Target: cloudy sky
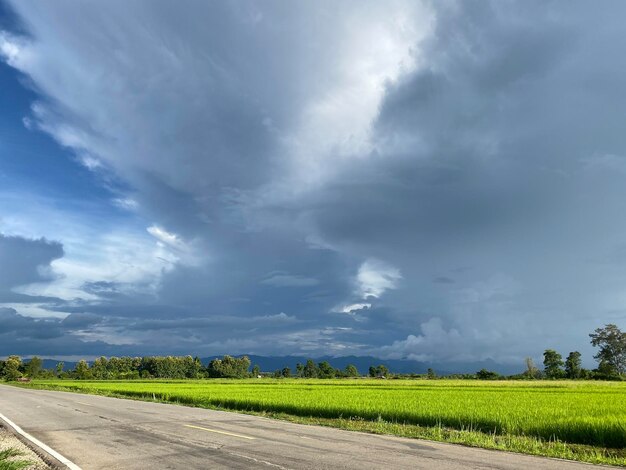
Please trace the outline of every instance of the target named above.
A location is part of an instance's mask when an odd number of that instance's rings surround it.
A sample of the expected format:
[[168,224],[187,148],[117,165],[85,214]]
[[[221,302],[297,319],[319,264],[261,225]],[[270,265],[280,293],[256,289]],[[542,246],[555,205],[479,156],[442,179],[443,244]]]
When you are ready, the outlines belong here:
[[592,365],[587,333],[609,321],[626,327],[626,65],[624,58],[626,2],[609,2],[601,9],[591,2],[436,2],[396,1],[224,2],[151,0],[130,2],[0,0],[0,354],[82,357],[117,354],[243,354],[362,355],[442,361],[494,360],[513,365],[552,346],[565,354],[578,348]]

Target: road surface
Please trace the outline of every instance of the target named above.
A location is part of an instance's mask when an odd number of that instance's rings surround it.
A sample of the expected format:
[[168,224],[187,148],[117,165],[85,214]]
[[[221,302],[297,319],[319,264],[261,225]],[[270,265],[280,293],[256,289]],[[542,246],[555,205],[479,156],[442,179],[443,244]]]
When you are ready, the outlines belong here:
[[591,465],[459,446],[428,441],[367,434],[314,426],[301,425],[254,416],[166,404],[137,401],[74,393],[25,389],[0,384],[0,412],[24,430],[85,470],[100,469],[261,469],[438,469],[445,470],[478,469],[589,470]]

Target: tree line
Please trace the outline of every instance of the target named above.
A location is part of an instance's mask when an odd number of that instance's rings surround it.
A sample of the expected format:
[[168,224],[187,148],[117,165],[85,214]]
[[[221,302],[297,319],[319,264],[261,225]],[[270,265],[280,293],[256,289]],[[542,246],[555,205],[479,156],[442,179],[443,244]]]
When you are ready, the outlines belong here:
[[[250,372],[251,361],[247,356],[235,357],[227,355],[214,359],[204,366],[198,357],[186,356],[107,357],[101,357],[90,363],[84,360],[79,361],[72,370],[66,370],[63,362],[57,363],[55,369],[44,369],[42,360],[36,356],[25,362],[18,356],[14,355],[0,361],[0,378],[11,381],[23,378],[62,378],[83,380],[164,379],[241,378],[265,376],[280,378],[298,377],[303,378],[345,378],[362,376],[355,365],[349,365],[342,369],[334,368],[327,360],[317,363],[310,358],[303,364],[299,362],[293,372],[288,366],[270,373],[264,372],[256,364]],[[613,324],[608,324],[590,334],[591,344],[599,349],[594,358],[599,362],[596,370],[583,369],[580,351],[571,351],[565,359],[555,349],[546,349],[543,354],[543,370],[538,369],[531,358],[526,358],[524,372],[505,378],[516,379],[622,379],[626,376],[626,334]],[[503,378],[496,372],[483,369],[473,374],[455,374],[447,377],[452,378],[489,380]],[[391,374],[387,367],[382,364],[370,366],[368,372],[369,377],[388,378]],[[430,368],[427,374],[392,375],[396,377],[421,377],[436,380],[437,374]]]
[[589,335],[593,346],[599,348],[598,352],[594,357],[598,362],[597,369],[589,370],[582,368],[581,353],[577,351],[570,352],[564,361],[562,355],[553,349],[546,349],[543,354],[543,371],[539,370],[534,364],[531,358],[526,358],[526,370],[524,374],[532,378],[563,379],[621,379],[626,373],[626,332],[622,332],[615,324],[607,324],[602,328],[598,328]]
[[82,359],[76,364],[74,369],[66,371],[63,362],[59,362],[53,370],[43,370],[41,358],[34,357],[28,362],[23,362],[19,356],[9,356],[6,361],[0,361],[0,376],[6,380],[16,380],[21,377],[36,378],[62,378],[84,380],[165,379],[233,378],[242,378],[249,377],[250,360],[247,356],[235,357],[227,355],[220,359],[214,359],[205,367],[198,357],[184,356],[110,357],[112,358],[101,357],[90,363]]
[[[263,375],[277,377],[326,378],[359,377],[360,373],[355,365],[349,365],[344,369],[336,369],[326,361],[317,363],[310,359],[304,364],[298,363],[294,372],[288,367],[277,370],[273,373],[262,372],[257,364],[250,370],[251,361],[247,356],[235,357],[226,355],[221,358],[214,358],[205,368],[198,357],[182,356],[110,357],[101,357],[90,363],[81,359],[72,370],[66,370],[63,362],[57,363],[55,369],[43,369],[41,358],[35,356],[26,363],[18,356],[10,356],[4,361],[0,360],[0,378],[7,380],[16,380],[20,378],[58,378],[84,380],[165,379],[240,378],[258,377]],[[370,367],[370,376],[381,377],[389,374],[387,367],[383,365]]]

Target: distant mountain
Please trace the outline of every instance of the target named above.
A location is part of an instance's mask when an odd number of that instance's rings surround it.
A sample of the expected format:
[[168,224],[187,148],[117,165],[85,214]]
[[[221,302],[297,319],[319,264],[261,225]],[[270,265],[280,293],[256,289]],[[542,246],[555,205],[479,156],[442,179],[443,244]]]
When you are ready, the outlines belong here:
[[[430,367],[439,375],[447,375],[457,373],[474,373],[483,368],[494,371],[504,375],[509,375],[522,372],[524,365],[514,366],[500,364],[491,359],[473,362],[448,362],[444,363],[434,362],[422,362],[405,359],[396,359],[386,360],[370,356],[343,356],[337,357],[324,356],[310,358],[317,362],[328,361],[334,368],[343,369],[349,364],[355,365],[361,374],[366,375],[370,366],[383,364],[393,373],[410,374],[408,373],[425,374]],[[298,362],[304,364],[309,357],[301,356],[266,356],[248,355],[252,365],[258,365],[263,372],[271,372],[289,366],[294,373]],[[53,359],[43,359],[43,368],[48,369],[54,369],[59,360]],[[75,369],[76,362],[63,361],[65,366],[64,371]],[[202,357],[201,362],[205,365],[213,359],[220,356]]]
[[[75,368],[77,362],[66,361],[62,361],[55,359],[43,359],[42,362],[42,367],[45,369],[55,369],[57,364],[60,362],[64,362],[64,370],[67,371],[71,370]],[[24,362],[28,362],[26,359]]]

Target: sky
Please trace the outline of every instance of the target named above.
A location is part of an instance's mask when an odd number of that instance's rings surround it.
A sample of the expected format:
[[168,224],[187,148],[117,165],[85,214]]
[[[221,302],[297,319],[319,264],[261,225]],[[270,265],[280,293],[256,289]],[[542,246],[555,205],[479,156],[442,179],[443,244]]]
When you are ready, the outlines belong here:
[[544,348],[582,352],[585,365],[594,364],[587,334],[609,322],[626,328],[626,64],[623,59],[625,2],[610,1],[601,10],[589,2],[497,1],[344,1],[264,2],[76,1],[0,0],[0,354],[82,357],[130,354],[234,354],[330,356],[362,355],[441,362],[493,360],[502,364],[522,364],[525,357],[540,359]]

